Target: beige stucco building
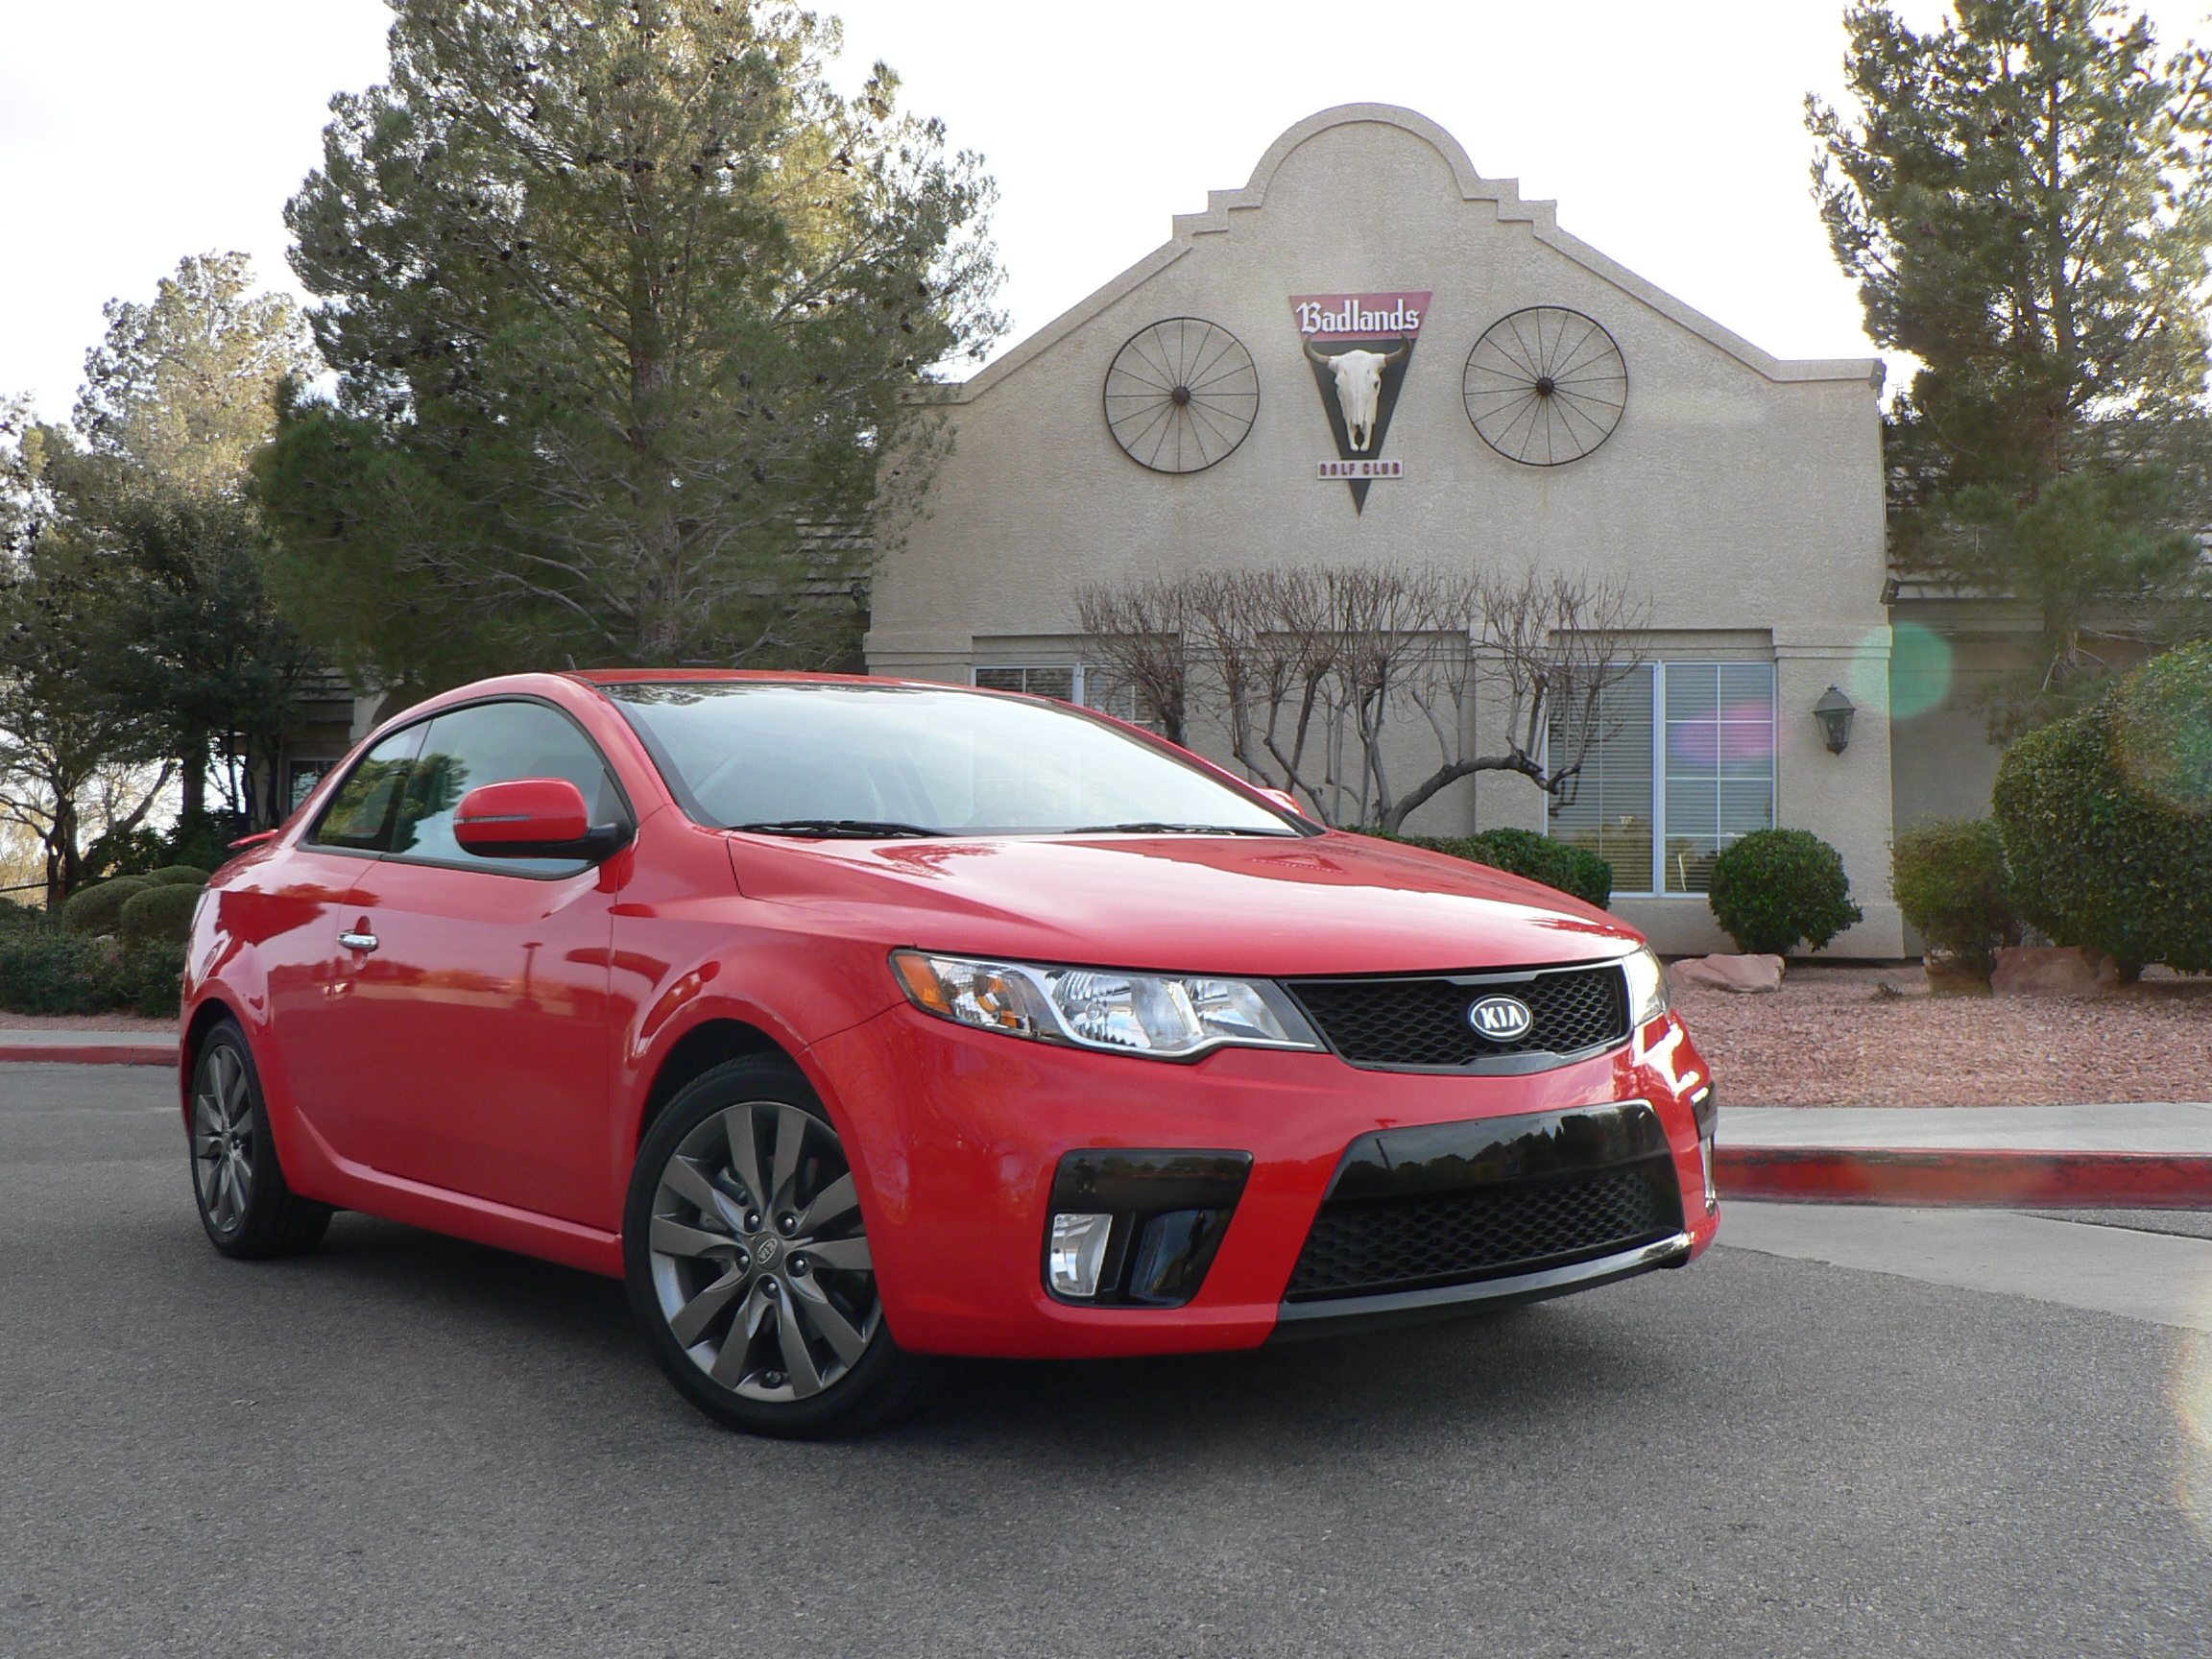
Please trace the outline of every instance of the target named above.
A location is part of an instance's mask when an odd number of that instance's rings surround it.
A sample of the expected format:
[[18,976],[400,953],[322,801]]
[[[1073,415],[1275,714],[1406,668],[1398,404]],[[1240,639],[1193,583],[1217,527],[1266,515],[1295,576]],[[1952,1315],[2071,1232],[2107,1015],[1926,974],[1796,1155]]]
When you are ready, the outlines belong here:
[[[1242,189],[1213,193],[1205,212],[1176,217],[1169,241],[952,392],[956,442],[921,517],[886,552],[876,581],[868,661],[872,672],[1084,693],[1085,646],[1071,616],[1074,586],[1121,574],[1369,562],[1419,566],[1542,566],[1624,579],[1650,601],[1649,663],[1621,688],[1629,713],[1575,808],[1557,813],[1522,779],[1490,774],[1439,794],[1407,827],[1433,834],[1513,824],[1600,844],[1616,867],[1615,906],[1671,952],[1725,948],[1701,891],[1703,867],[1735,835],[1768,822],[1812,829],[1841,850],[1866,920],[1829,948],[1831,955],[1895,957],[1907,945],[1887,884],[1892,802],[1878,360],[1779,361],[1557,228],[1552,204],[1521,200],[1513,181],[1482,179],[1451,134],[1412,110],[1358,104],[1312,115],[1273,142]],[[1181,464],[1157,448],[1177,412],[1150,409],[1135,344],[1172,319],[1201,319],[1226,353],[1229,397]],[[1830,753],[1812,709],[1833,684],[1858,707],[1845,752]],[[1350,459],[1377,473],[1360,507],[1322,465]],[[1532,403],[1514,365],[1555,371]],[[1595,361],[1590,403],[1563,384]],[[1516,412],[1558,409],[1546,438]],[[1566,339],[1552,363],[1529,340]]]

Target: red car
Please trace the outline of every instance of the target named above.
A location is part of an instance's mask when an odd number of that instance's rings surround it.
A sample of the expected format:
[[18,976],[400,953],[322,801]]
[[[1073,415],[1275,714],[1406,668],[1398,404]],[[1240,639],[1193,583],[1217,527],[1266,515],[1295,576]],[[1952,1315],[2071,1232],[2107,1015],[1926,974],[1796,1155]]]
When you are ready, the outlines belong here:
[[912,1394],[928,1356],[1084,1357],[1238,1348],[1546,1297],[1691,1261],[1716,1234],[1710,1079],[1638,934],[1603,912],[1486,867],[1309,823],[1293,806],[1133,726],[1045,700],[930,684],[715,671],[517,675],[442,694],[377,731],[290,820],[219,872],[194,920],[183,1010],[183,1109],[204,1225],[226,1255],[261,1258],[310,1249],[345,1207],[619,1277],[669,1378],[707,1412],[762,1433],[820,1434],[878,1420]]

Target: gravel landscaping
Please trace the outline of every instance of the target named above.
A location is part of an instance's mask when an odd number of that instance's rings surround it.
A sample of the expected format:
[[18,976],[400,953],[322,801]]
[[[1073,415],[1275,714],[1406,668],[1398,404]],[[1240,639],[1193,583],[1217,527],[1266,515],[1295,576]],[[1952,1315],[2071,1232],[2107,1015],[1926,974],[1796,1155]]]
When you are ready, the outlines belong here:
[[2212,978],[2177,978],[2153,969],[2139,986],[2103,997],[2002,998],[1931,994],[1921,969],[1791,965],[1778,993],[1746,996],[1677,985],[1674,1000],[1712,1068],[1724,1105],[1816,1106],[2061,1105],[2134,1101],[2194,1101],[2212,1097]]

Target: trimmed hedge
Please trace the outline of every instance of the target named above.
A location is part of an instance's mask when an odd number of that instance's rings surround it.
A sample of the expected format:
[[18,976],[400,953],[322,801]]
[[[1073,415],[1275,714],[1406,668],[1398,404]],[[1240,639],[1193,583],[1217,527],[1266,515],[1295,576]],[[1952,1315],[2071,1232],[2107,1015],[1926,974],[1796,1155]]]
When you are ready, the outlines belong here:
[[119,914],[119,934],[126,947],[158,942],[183,946],[188,936],[193,913],[204,888],[176,882],[158,883],[128,898]]
[[210,871],[187,864],[178,864],[156,869],[145,873],[145,879],[158,885],[168,884],[186,885],[195,887],[204,886],[210,878]]
[[1863,918],[1863,911],[1850,900],[1847,877],[1837,850],[1808,830],[1791,829],[1759,830],[1745,835],[1719,854],[1711,874],[1708,902],[1719,924],[1744,953],[1786,955],[1803,941],[1815,950]]
[[[2022,736],[2008,750],[2000,767],[1992,799],[2020,908],[2027,921],[2060,944],[2083,946],[2112,956],[2123,979],[2132,980],[2149,963],[2159,962],[2183,972],[2212,971],[2212,810],[2192,809],[2171,785],[2186,781],[2187,764],[2143,757],[2144,732],[2177,700],[2167,678],[2138,675],[2103,705]],[[2158,794],[2131,788],[2129,771],[2158,786]],[[2128,733],[2132,766],[2123,761],[2123,733]],[[2205,666],[2205,698],[2212,702],[2212,665]],[[2129,697],[2151,680],[2148,697]]]
[[2023,924],[2012,899],[2003,841],[1996,825],[1988,820],[1937,820],[1922,824],[1898,835],[1892,846],[1892,890],[1903,915],[1932,950],[1987,981],[1994,966],[1997,950],[2021,943]]
[[1590,852],[1527,830],[1500,829],[1466,837],[1391,836],[1387,837],[1485,865],[1542,883],[1601,909],[1609,903],[1613,875],[1609,862]]
[[119,877],[80,888],[63,903],[60,915],[62,926],[72,932],[88,935],[111,934],[118,928],[121,908],[131,897],[155,885],[147,876]]
[[12,927],[0,933],[0,1011],[36,1015],[84,1015],[127,1010],[156,1018],[178,1014],[184,956],[181,947],[157,943],[128,950],[80,934],[50,927]]

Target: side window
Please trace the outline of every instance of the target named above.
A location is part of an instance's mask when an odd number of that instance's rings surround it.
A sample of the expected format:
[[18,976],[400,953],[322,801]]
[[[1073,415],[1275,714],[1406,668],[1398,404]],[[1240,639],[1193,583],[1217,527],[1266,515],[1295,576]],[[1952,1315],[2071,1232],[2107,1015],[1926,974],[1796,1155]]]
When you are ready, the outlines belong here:
[[578,861],[550,859],[488,859],[464,851],[453,836],[453,815],[466,793],[486,784],[526,778],[563,778],[578,785],[595,826],[628,821],[620,793],[596,749],[568,719],[541,704],[508,702],[476,705],[434,717],[407,781],[390,849],[392,854],[461,864],[476,869],[517,875],[564,875],[584,867]]
[[424,735],[426,725],[419,723],[383,739],[364,756],[325,807],[309,839],[311,844],[367,852],[381,852],[386,848],[395,807],[401,795],[411,762]]

